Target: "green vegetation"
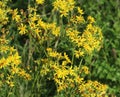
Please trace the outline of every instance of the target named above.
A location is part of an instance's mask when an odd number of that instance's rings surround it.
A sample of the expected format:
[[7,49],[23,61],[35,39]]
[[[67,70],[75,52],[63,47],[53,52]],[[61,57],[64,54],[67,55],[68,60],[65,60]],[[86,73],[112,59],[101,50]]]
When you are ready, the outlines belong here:
[[84,0],[17,0],[2,0],[0,3],[0,97],[120,97],[120,71],[119,69],[120,65],[120,26],[120,0],[90,0],[92,1]]

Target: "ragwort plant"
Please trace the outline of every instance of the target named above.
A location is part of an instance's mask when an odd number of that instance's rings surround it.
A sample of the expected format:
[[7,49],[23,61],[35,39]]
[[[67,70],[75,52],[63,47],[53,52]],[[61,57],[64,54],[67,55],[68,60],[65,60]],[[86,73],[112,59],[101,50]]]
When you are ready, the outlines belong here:
[[[46,13],[47,1],[43,0],[36,0],[35,2],[33,1],[28,2],[28,8],[25,10],[12,9],[8,8],[10,10],[6,14],[7,9],[1,7],[1,11],[6,10],[2,14],[4,13],[6,17],[2,22],[7,20],[8,21],[1,25],[1,40],[3,35],[9,39],[10,44],[0,42],[1,50],[0,48],[1,56],[0,63],[1,73],[5,67],[6,73],[4,70],[2,74],[6,77],[2,77],[2,80],[7,80],[6,83],[15,90],[9,93],[16,94],[27,97],[43,97],[41,96],[48,97],[49,96],[62,97],[108,97],[107,92],[108,86],[97,81],[93,81],[86,75],[90,75],[89,68],[86,59],[89,59],[89,56],[92,57],[92,54],[98,52],[101,47],[103,39],[102,33],[100,28],[94,24],[95,20],[92,16],[84,16],[84,12],[80,7],[76,6],[76,2],[73,0],[56,0],[51,3],[51,10],[49,10],[49,13]],[[16,90],[19,86],[13,82],[14,75],[16,77],[14,80],[20,84],[19,76],[31,81],[23,82],[21,83],[23,84],[22,88],[24,92],[16,93]],[[5,2],[1,1],[0,4],[5,4]],[[19,68],[24,66],[24,69]],[[25,71],[30,71],[29,74]],[[6,88],[6,92],[8,89],[5,87],[2,88]],[[22,66],[18,65],[22,63]],[[34,2],[33,4],[30,2]],[[7,45],[7,47],[3,46]],[[7,78],[9,77],[9,81]],[[7,5],[4,6],[7,7]]]

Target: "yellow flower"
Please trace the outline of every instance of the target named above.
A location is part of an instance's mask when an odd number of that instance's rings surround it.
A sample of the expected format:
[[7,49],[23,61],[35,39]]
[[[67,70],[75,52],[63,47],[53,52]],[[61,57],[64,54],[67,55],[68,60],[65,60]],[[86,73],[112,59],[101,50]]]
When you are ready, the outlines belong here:
[[26,72],[24,69],[20,69],[20,71],[18,73],[19,76],[22,77],[27,80],[31,80],[31,76],[27,73]]
[[46,50],[49,52],[53,51],[52,50],[52,48],[47,48]]
[[10,82],[9,85],[10,87],[14,87],[14,82]]
[[36,3],[39,4],[43,4],[44,2],[44,0],[36,0]]
[[11,14],[12,12],[12,20],[15,20],[16,22],[20,22],[21,18],[20,19],[20,15],[18,15],[18,9],[13,9],[15,10],[12,10]]
[[56,52],[51,52],[50,51],[49,56],[52,57],[56,58],[58,55],[58,53]]
[[80,15],[81,16],[76,16],[76,23],[84,23],[85,22],[84,17]]
[[18,65],[21,63],[20,57],[21,58],[18,53],[17,51],[14,55],[14,57],[13,64]]
[[87,66],[82,66],[82,72],[86,73],[84,74],[89,74],[89,70]]
[[78,36],[80,36],[77,34],[81,33],[76,30],[74,30],[70,28],[66,30],[67,34],[68,37],[69,35],[69,39],[70,38],[72,42],[76,42],[79,38]]
[[40,72],[41,76],[43,76],[47,75],[50,70],[48,64],[43,64],[41,69]]
[[11,72],[13,75],[18,73],[19,71],[19,67],[12,67]]
[[60,34],[60,27],[56,27],[52,29],[52,34],[56,36],[59,36]]
[[[92,96],[95,97],[102,97],[102,95],[106,95],[106,92],[108,87],[107,86],[100,83],[96,81],[93,81],[89,80],[85,83],[81,83],[83,84],[79,85],[79,90],[82,96],[85,97],[92,97]],[[93,96],[93,95],[94,95],[95,96]]]
[[64,81],[65,77],[70,73],[66,70],[62,70],[60,69],[56,71],[55,76],[57,76],[57,78],[62,78]]
[[79,84],[84,83],[84,79],[79,77],[80,76],[76,76],[74,80],[75,80],[76,83],[81,83]]
[[84,56],[84,52],[79,50],[77,51],[78,50],[73,51],[75,52],[75,57],[78,58],[82,56]]
[[34,22],[38,19],[37,16],[36,12],[35,12],[31,15],[30,16],[30,21]]
[[9,11],[9,9],[10,8],[6,7],[6,3],[5,0],[4,1],[0,1],[0,26],[3,25],[7,24],[8,22],[8,16],[7,15]]
[[52,48],[47,48],[47,51],[49,56],[54,58],[58,58],[58,59],[62,57],[60,52],[59,54],[57,51],[53,51]]
[[57,87],[57,92],[59,92],[65,89],[63,85],[59,85],[59,87]]
[[64,57],[68,63],[71,63],[71,61],[66,53],[64,53]]
[[66,68],[64,67],[69,63],[66,61],[62,61],[62,67]]
[[8,66],[8,63],[4,57],[1,59],[0,60],[0,69],[6,67],[7,64]]
[[92,16],[88,16],[87,19],[90,23],[94,23],[95,21],[95,20]]
[[26,73],[24,78],[27,80],[31,80],[31,78],[30,74]]
[[79,14],[82,15],[84,14],[83,10],[79,7],[77,9]]
[[43,22],[42,19],[38,19],[37,23],[37,27],[40,27],[45,30],[47,29],[47,23]]
[[22,35],[26,34],[27,32],[26,25],[21,24],[18,28],[19,32],[20,30],[19,34]]
[[18,54],[18,52],[15,52],[15,54],[9,55],[7,59],[6,58],[7,62],[12,63],[10,65],[14,66],[18,66],[21,62],[20,57]]
[[0,52],[3,53],[8,53],[6,52],[10,49],[9,48],[8,46],[0,46]]
[[73,0],[55,0],[55,2],[53,2],[54,9],[60,12],[62,18],[62,16],[67,16],[69,11],[72,11],[74,7],[75,1]]
[[36,24],[33,22],[30,21],[28,22],[31,30],[37,29],[36,28]]
[[7,80],[6,82],[10,87],[14,87],[14,82],[10,81]]

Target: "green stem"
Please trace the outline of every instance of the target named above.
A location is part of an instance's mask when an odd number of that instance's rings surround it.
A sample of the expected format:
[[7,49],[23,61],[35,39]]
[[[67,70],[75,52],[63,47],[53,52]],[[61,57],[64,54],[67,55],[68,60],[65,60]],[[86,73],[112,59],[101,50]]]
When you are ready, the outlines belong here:
[[32,86],[32,91],[35,86],[35,82],[37,81],[39,74],[39,72],[37,72],[37,74],[35,78]]
[[80,68],[82,64],[83,58],[82,58],[79,64],[79,68]]
[[73,64],[74,62],[74,56],[75,58],[74,53],[74,49],[72,52],[72,63],[70,64],[75,65]]

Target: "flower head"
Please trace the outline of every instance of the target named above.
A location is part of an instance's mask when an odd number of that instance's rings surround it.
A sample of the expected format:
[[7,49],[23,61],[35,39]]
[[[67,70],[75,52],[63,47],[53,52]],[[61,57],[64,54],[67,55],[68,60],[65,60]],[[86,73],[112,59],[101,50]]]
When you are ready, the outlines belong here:
[[22,35],[27,33],[26,25],[21,24],[18,28],[18,29],[20,32],[18,33]]

